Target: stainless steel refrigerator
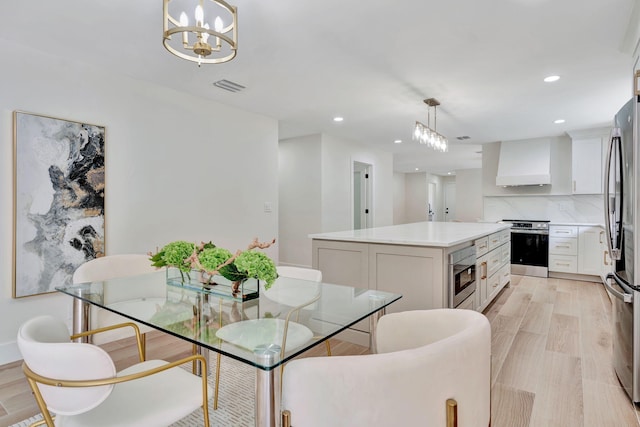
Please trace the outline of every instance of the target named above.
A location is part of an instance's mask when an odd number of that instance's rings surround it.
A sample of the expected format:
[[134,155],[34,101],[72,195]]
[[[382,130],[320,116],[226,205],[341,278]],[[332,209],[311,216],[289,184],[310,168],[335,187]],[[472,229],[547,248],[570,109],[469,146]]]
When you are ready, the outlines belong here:
[[613,358],[614,368],[620,382],[633,402],[640,402],[640,276],[635,275],[635,271],[640,271],[639,260],[636,254],[640,254],[638,236],[635,232],[639,225],[640,181],[638,170],[640,163],[640,155],[638,145],[638,115],[639,97],[635,96],[615,115],[614,126],[608,147],[605,167],[604,186],[605,220],[609,249],[613,262],[613,272],[608,275],[605,284],[613,297]]

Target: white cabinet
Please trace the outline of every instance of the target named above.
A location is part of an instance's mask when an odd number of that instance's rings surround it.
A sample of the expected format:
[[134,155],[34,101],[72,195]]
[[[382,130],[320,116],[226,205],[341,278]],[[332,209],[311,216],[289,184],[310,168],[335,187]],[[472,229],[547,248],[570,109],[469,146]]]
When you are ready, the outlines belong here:
[[559,226],[551,225],[549,228],[549,266],[548,268],[550,272],[572,273],[577,273],[577,255],[578,241],[577,243],[578,230],[578,226]]
[[470,296],[457,307],[457,309],[462,309],[475,310],[476,308],[476,298],[475,293]]
[[605,154],[604,153],[610,134],[611,128],[607,127],[569,132],[572,142],[572,194],[601,194],[603,191],[603,175]]
[[508,229],[490,235],[489,236],[475,241],[477,258],[476,263],[476,295],[475,300],[478,312],[484,310],[498,294],[500,290],[510,282],[510,230]]
[[549,230],[549,272],[553,272],[586,275],[599,277],[605,275],[610,263],[606,246],[604,228],[597,226],[562,226],[550,225]]
[[[387,307],[387,313],[412,310],[442,308],[446,307],[448,274],[444,250],[440,248],[336,241],[313,239],[312,244],[312,267],[322,271],[324,282],[385,291],[402,294],[401,299]],[[360,345],[369,345],[369,318],[350,326],[349,330],[341,333],[340,338]]]
[[602,169],[603,165],[602,156],[602,140],[599,136],[594,138],[576,139],[572,140],[572,190],[573,194],[598,194],[602,193]]
[[488,270],[487,263],[488,255],[484,255],[477,258],[476,263],[476,307],[482,307],[486,303],[488,295],[487,290],[488,275],[487,277]]
[[567,255],[549,254],[549,271],[555,272],[568,273],[577,273],[577,257],[574,255]]
[[604,247],[606,246],[604,229],[600,227],[584,227],[579,227],[578,248],[578,273],[600,276],[602,275],[608,262],[606,258],[609,250]]
[[576,256],[578,252],[578,243],[576,238],[567,238],[551,237],[549,240],[549,252],[552,254],[565,255],[569,255]]

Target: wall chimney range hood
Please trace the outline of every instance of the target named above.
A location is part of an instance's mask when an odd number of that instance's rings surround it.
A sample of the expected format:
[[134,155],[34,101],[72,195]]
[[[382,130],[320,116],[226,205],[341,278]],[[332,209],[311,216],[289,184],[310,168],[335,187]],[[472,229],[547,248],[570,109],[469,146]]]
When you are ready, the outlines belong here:
[[515,141],[501,142],[496,185],[499,186],[508,186],[551,185],[550,164],[550,140],[543,140]]

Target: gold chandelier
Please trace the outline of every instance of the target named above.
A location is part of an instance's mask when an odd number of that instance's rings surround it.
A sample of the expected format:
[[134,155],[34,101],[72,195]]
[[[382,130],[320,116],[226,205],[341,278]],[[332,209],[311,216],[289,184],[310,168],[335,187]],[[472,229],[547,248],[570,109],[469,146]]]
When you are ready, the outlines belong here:
[[417,120],[416,122],[413,135],[413,139],[437,151],[444,152],[448,151],[448,139],[436,131],[437,121],[437,107],[441,103],[434,98],[429,98],[424,100],[429,108],[434,107],[434,125],[433,130],[430,126],[430,109],[428,109],[427,126]]
[[201,64],[208,64],[223,63],[231,60],[236,56],[237,48],[237,8],[228,4],[223,0],[163,0],[163,44],[168,51],[181,58]]

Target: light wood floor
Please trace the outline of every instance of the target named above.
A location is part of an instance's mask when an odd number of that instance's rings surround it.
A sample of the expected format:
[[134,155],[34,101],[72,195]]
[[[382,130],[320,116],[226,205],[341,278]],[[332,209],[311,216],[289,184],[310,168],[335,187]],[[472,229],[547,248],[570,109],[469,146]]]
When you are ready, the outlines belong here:
[[[587,282],[512,276],[512,284],[502,292],[485,313],[492,325],[492,427],[570,427],[574,426],[597,427],[640,427],[639,414],[619,385],[612,368],[611,357],[611,305],[603,286]],[[36,414],[38,410],[20,368],[20,362],[0,366],[0,427],[7,426]],[[190,346],[175,338],[154,332],[148,339],[148,357],[172,360],[189,354]],[[135,349],[128,340],[105,345],[120,369],[136,361]],[[363,354],[368,352],[367,348],[332,339],[332,353],[336,355]],[[325,355],[325,346],[319,346],[302,356]]]

